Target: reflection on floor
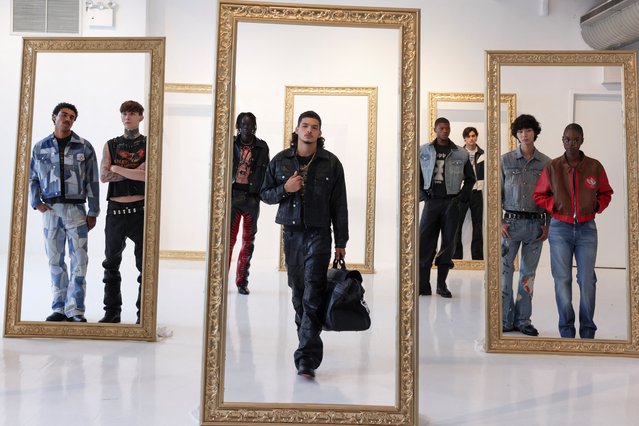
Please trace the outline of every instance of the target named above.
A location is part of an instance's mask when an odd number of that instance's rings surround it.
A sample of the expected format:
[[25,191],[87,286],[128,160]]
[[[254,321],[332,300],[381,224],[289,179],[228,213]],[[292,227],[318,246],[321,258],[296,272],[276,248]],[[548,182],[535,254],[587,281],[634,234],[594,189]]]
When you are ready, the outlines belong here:
[[[174,332],[173,336],[155,343],[139,342],[32,339],[2,339],[0,347],[0,425],[195,425],[199,407],[204,289],[204,262],[164,261],[160,262],[158,322]],[[634,425],[639,417],[639,360],[627,358],[486,354],[481,349],[484,332],[483,271],[451,271],[449,283],[454,298],[420,297],[419,425],[601,425]],[[278,325],[273,328],[253,328],[256,321],[251,306],[270,293],[288,301],[285,280],[273,282],[270,289],[252,283],[250,297],[242,299],[235,294],[235,307],[229,307],[229,319],[243,320],[238,310],[244,305],[250,308],[251,340],[239,340],[229,323],[230,343],[241,361],[246,349],[253,354],[255,378],[248,379],[242,389],[242,400],[257,399],[264,396],[273,400],[290,398],[296,387],[290,348],[293,325],[283,302],[272,310]],[[360,353],[349,353],[337,336],[327,349],[326,359],[318,373],[317,388],[330,387],[355,400],[373,400],[380,387],[356,382],[354,374],[369,369],[383,373],[395,367],[378,364],[377,355],[364,340],[357,342]],[[536,326],[552,334],[556,315],[555,305],[542,302],[541,285],[536,290],[533,320]],[[274,368],[263,365],[259,351],[265,347],[271,352],[276,347],[281,358]],[[611,282],[603,271],[599,275],[598,309],[610,303],[603,286]],[[341,369],[337,356],[353,359],[360,370],[354,372]],[[253,386],[254,381],[265,381],[270,375],[279,377],[267,387]],[[5,258],[0,260],[0,279],[6,284]],[[238,377],[247,366],[242,362],[233,362]],[[252,274],[253,281],[262,276],[258,264]],[[597,317],[600,332],[604,334],[605,319]],[[370,293],[380,307],[384,300]],[[384,327],[372,333],[383,334]]]

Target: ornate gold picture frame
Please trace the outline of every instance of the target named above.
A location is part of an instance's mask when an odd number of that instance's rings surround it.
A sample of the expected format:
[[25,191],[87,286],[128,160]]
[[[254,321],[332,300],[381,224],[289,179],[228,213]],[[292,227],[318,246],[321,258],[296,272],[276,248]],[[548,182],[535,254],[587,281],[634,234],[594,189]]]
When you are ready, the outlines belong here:
[[[419,11],[410,9],[389,9],[310,5],[288,5],[265,3],[220,2],[218,19],[216,83],[210,228],[207,288],[201,415],[202,424],[228,425],[233,424],[297,423],[304,424],[380,424],[411,425],[417,423],[417,323],[415,282],[417,273],[415,260],[417,231],[416,226],[418,171],[417,167],[419,36]],[[398,301],[397,344],[397,396],[395,405],[381,406],[320,404],[231,403],[224,400],[224,370],[229,221],[226,212],[230,211],[230,173],[232,157],[229,142],[233,133],[234,77],[234,64],[237,25],[241,22],[265,22],[273,24],[294,24],[298,25],[395,28],[401,33],[400,60],[401,67],[400,102],[400,169],[402,174],[399,205]]]
[[[438,104],[446,102],[473,103],[484,103],[484,93],[442,92],[429,92],[429,118],[430,140],[434,140],[436,136],[434,132],[434,123],[438,116]],[[517,112],[516,99],[516,94],[500,94],[501,104],[506,104],[507,112],[507,116],[505,121],[509,126],[515,118]],[[485,262],[481,260],[455,259],[454,261],[456,269],[465,270],[483,270],[485,266]],[[508,145],[510,150],[514,149],[517,141],[513,138],[508,138]]]
[[[294,106],[295,95],[303,95],[335,97],[350,96],[367,97],[367,144],[368,148],[366,164],[367,174],[364,252],[364,263],[348,263],[349,268],[358,270],[362,273],[374,273],[375,210],[377,131],[377,88],[373,87],[320,87],[286,86],[285,109],[284,148],[288,147],[290,143],[289,137],[295,127]],[[285,270],[285,263],[282,239],[280,245],[280,270]]]
[[[105,339],[156,340],[156,320],[158,262],[160,183],[162,148],[162,123],[164,79],[164,38],[24,38],[18,133],[15,169],[8,271],[4,335],[8,337],[48,337]],[[36,82],[37,56],[42,53],[84,53],[88,52],[109,53],[148,53],[149,72],[148,107],[145,114],[148,125],[147,143],[144,252],[143,259],[140,324],[65,323],[30,321],[21,321],[25,245],[26,217],[29,209],[28,196],[29,165],[33,138],[32,131]],[[119,119],[115,110],[115,120]],[[102,232],[98,228],[92,232]]]
[[[602,52],[594,51],[574,52],[562,51],[488,51],[486,55],[487,77],[487,114],[488,144],[487,148],[489,165],[486,175],[487,187],[486,244],[487,250],[486,273],[487,290],[486,301],[486,344],[488,352],[508,352],[639,356],[639,278],[637,274],[639,263],[639,235],[637,231],[638,213],[637,126],[637,52],[609,51]],[[501,155],[499,139],[500,110],[499,105],[502,67],[522,67],[593,67],[616,66],[622,69],[621,91],[625,110],[622,121],[625,129],[625,160],[627,193],[615,191],[615,197],[621,197],[627,204],[627,241],[628,313],[628,338],[619,340],[599,339],[581,339],[534,337],[510,337],[502,333],[501,304],[502,306],[500,233],[502,217],[499,160]]]

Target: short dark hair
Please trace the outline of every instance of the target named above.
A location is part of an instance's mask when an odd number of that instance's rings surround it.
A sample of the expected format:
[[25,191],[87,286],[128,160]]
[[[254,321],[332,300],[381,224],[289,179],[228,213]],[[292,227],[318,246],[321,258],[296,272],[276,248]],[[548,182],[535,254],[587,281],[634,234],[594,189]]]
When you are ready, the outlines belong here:
[[[313,111],[307,111],[300,114],[297,124],[299,126],[303,118],[310,118],[318,120],[321,129],[321,120],[320,115]],[[293,132],[291,136],[291,147],[296,147],[298,140],[298,136],[296,132]],[[317,141],[317,146],[323,149],[324,145],[325,139],[320,136]]]
[[541,126],[534,116],[527,114],[522,114],[516,118],[513,122],[511,126],[511,135],[517,139],[517,131],[524,129],[532,129],[535,134],[534,140],[536,140],[538,136],[541,132]]
[[583,139],[584,134],[582,126],[576,123],[570,123],[572,124],[568,124],[564,130],[564,134],[567,130],[572,130],[576,131]]
[[130,112],[137,113],[141,115],[143,115],[144,111],[144,107],[139,103],[135,101],[131,100],[126,100],[128,101],[123,102],[120,107],[120,113]]
[[78,112],[76,107],[72,104],[66,102],[62,102],[58,104],[57,104],[53,110],[52,115],[57,116],[60,111],[65,108],[68,109],[72,110],[75,114],[75,118],[76,120],[78,116]]
[[462,135],[464,139],[470,135],[470,132],[474,132],[478,137],[478,132],[476,128],[474,127],[467,127],[463,130]]
[[256,129],[257,127],[256,118],[254,114],[250,112],[242,112],[237,116],[236,123],[236,129],[239,130],[242,121],[244,117],[248,117],[252,122],[252,123]]
[[307,111],[300,114],[297,124],[299,126],[303,118],[312,118],[318,120],[320,128],[321,128],[321,119],[319,115],[314,111]]
[[447,119],[443,117],[440,117],[435,120],[434,127],[432,128],[436,128],[438,124],[440,124],[442,123],[450,125],[450,121]]

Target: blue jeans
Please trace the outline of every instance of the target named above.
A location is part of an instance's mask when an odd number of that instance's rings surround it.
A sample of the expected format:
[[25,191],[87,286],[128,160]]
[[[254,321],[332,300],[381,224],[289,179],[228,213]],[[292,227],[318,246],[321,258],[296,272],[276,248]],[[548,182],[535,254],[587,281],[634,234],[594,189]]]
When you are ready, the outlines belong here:
[[595,266],[598,240],[596,224],[594,220],[576,224],[567,223],[553,218],[550,226],[549,237],[552,275],[554,279],[556,300],[559,317],[559,330],[561,337],[574,338],[577,332],[574,325],[575,315],[572,304],[572,263],[574,255],[577,266],[577,280],[580,290],[579,317],[579,334],[581,338],[594,338],[597,327],[593,320],[595,308],[596,292],[596,281]]
[[[538,240],[542,232],[542,228],[545,219],[535,218],[537,219],[506,219],[505,223],[510,224],[509,231],[511,238],[502,238],[502,324],[504,329],[519,328],[531,324],[533,290],[537,266],[540,258],[543,242]],[[513,285],[514,261],[521,245],[518,288],[516,300],[513,299]]]
[[[88,261],[87,246],[88,228],[86,222],[85,206],[81,204],[70,204],[56,203],[51,205],[52,209],[43,213],[43,229],[45,240],[45,248],[49,263],[52,284],[51,285],[53,295],[52,310],[59,313],[63,313],[70,317],[80,314],[84,314],[85,310],[86,272]],[[68,244],[70,261],[70,277],[65,260],[65,244]]]

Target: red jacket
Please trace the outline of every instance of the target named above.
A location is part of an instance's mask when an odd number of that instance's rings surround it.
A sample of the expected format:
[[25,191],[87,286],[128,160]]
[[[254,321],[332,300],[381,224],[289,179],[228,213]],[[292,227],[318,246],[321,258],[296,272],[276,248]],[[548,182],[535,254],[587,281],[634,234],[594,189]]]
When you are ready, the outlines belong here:
[[582,159],[575,168],[570,167],[564,155],[554,159],[546,165],[537,183],[533,196],[536,203],[550,213],[553,218],[569,223],[584,222],[594,219],[596,213],[600,213],[609,205],[613,192],[604,169],[600,162],[582,154]]

